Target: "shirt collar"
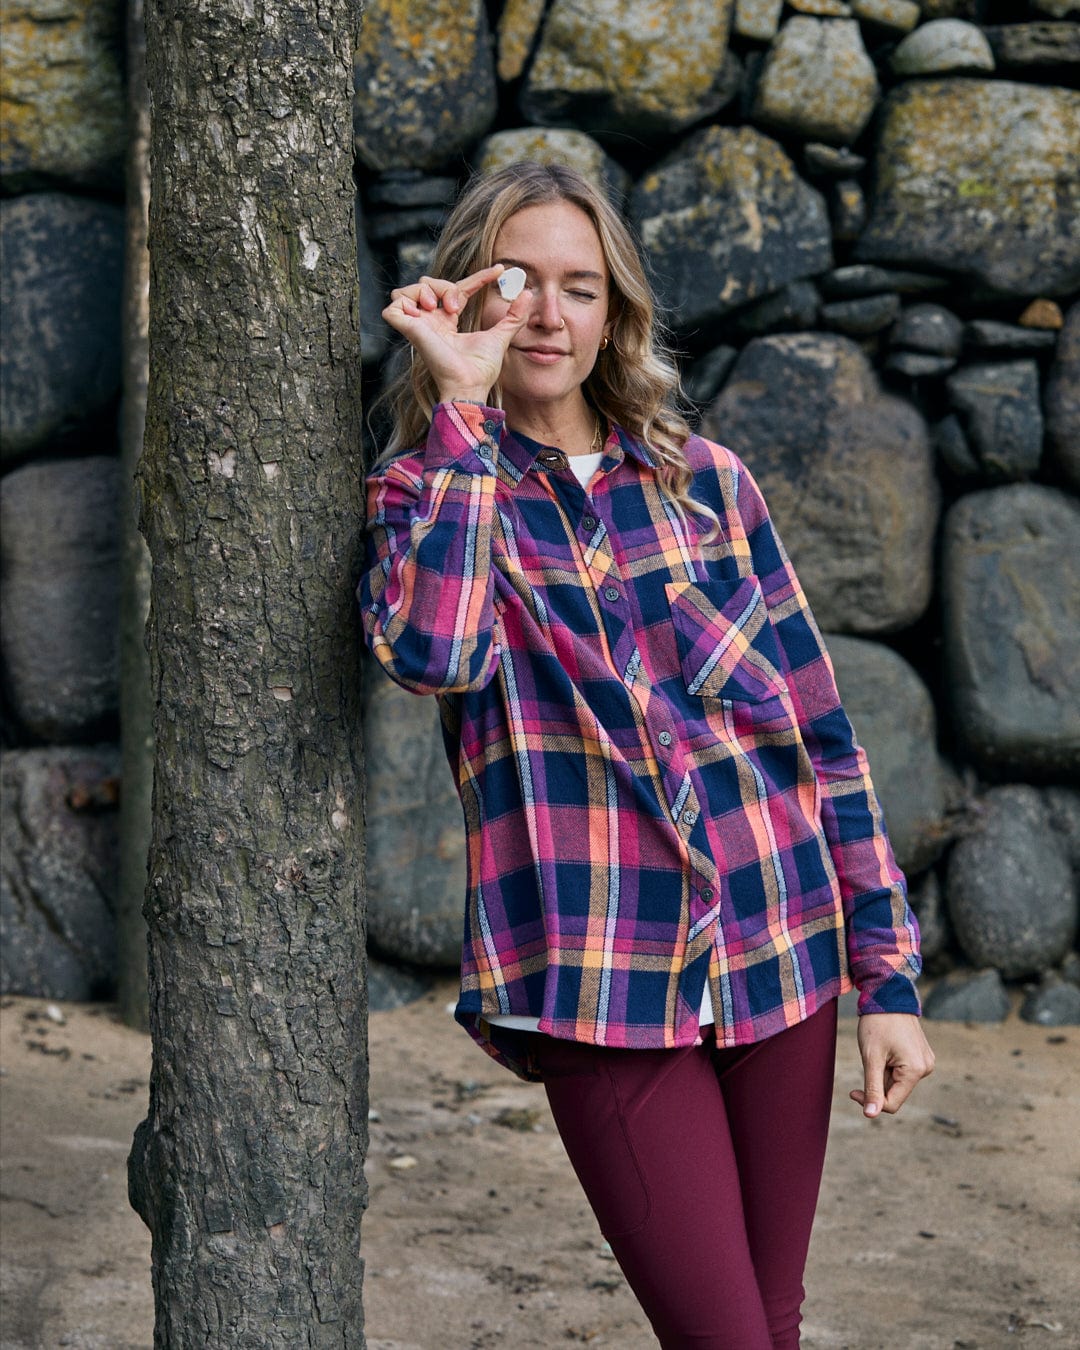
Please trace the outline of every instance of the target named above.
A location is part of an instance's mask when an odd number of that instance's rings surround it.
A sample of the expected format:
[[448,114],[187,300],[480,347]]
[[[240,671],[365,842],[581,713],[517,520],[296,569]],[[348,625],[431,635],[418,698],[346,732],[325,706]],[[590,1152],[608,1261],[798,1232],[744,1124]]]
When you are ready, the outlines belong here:
[[[556,471],[564,466],[566,457],[559,448],[535,440],[504,425],[499,445],[499,455],[504,460],[516,483],[533,467],[542,472]],[[654,461],[646,448],[617,424],[613,424],[604,446],[605,457],[613,457],[617,462],[625,454],[645,466],[654,467]]]

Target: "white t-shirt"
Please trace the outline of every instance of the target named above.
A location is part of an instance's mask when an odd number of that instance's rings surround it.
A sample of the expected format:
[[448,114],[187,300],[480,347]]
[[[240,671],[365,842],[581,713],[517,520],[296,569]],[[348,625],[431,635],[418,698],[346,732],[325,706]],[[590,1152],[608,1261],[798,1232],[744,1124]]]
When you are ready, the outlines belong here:
[[[603,460],[605,450],[599,452],[581,455],[569,456],[569,465],[584,489]],[[539,1031],[539,1018],[524,1015],[498,1014],[485,1018],[489,1023],[520,1030]],[[709,988],[707,983],[704,989],[699,1018],[700,1025],[705,1026],[713,1024],[714,1017]]]

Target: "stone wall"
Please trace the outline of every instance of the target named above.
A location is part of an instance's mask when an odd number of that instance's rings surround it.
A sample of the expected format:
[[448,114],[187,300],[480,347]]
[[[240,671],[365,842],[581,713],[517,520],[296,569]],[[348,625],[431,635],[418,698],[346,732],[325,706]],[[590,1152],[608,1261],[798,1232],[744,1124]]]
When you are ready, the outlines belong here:
[[[930,970],[944,974],[928,1010],[950,1016],[1004,1016],[1004,981],[1029,982],[1028,1017],[1080,1017],[1075,951],[1080,859],[1080,140],[1080,0],[491,0],[368,0],[356,61],[356,138],[366,402],[380,391],[392,348],[378,315],[387,289],[425,271],[436,230],[465,175],[527,157],[566,160],[601,182],[638,232],[681,360],[694,423],[746,459],[765,492],[829,642],[844,700],[867,749],[898,856],[910,875]],[[6,113],[0,165],[4,297],[2,446],[5,927],[23,940],[3,969],[4,988],[83,996],[101,985],[102,918],[65,920],[76,885],[46,863],[62,834],[66,859],[109,900],[114,866],[99,804],[116,776],[116,443],[120,230],[119,7],[97,0],[59,24],[48,0],[11,4],[18,42],[4,42]],[[366,686],[372,952],[412,974],[374,967],[388,1000],[426,968],[457,963],[464,873],[462,822],[431,703],[405,695],[373,670]],[[83,982],[61,986],[47,947],[60,941]]]
[[121,483],[117,420],[121,371],[120,301],[123,259],[123,167],[125,150],[124,7],[118,0],[5,0],[0,48],[0,665],[0,929],[0,989],[80,999],[108,996],[115,988],[115,903],[118,871],[119,717],[118,631]]

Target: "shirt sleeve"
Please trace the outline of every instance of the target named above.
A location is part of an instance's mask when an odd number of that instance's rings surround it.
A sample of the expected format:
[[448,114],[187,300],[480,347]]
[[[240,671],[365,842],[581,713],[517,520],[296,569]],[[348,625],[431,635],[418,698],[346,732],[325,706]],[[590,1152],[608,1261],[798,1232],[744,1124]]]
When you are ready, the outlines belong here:
[[736,459],[738,479],[737,505],[746,529],[750,551],[778,641],[783,669],[800,727],[820,785],[822,823],[841,890],[849,966],[859,992],[858,1013],[894,1012],[919,1013],[920,1005],[914,983],[921,969],[918,925],[907,901],[905,879],[895,860],[869,773],[867,758],[842,707],[829,655],[793,568],[751,473]]
[[492,677],[500,659],[491,565],[491,538],[495,509],[497,447],[504,421],[503,412],[472,403],[440,403],[434,410],[425,450],[396,461],[367,480],[368,513],[365,572],[356,590],[367,643],[384,670],[399,684],[417,694],[449,694],[482,689]]

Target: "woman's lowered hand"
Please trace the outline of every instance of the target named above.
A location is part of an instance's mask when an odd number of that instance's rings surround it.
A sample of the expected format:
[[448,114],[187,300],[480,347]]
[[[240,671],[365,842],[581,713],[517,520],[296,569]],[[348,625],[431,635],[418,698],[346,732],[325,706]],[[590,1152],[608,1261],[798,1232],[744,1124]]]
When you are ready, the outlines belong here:
[[875,1118],[881,1113],[893,1114],[898,1111],[919,1080],[933,1072],[935,1057],[923,1032],[920,1019],[912,1014],[888,1013],[872,1013],[859,1017],[858,1042],[864,1070],[864,1086],[849,1093],[850,1098],[862,1106],[864,1117]]

